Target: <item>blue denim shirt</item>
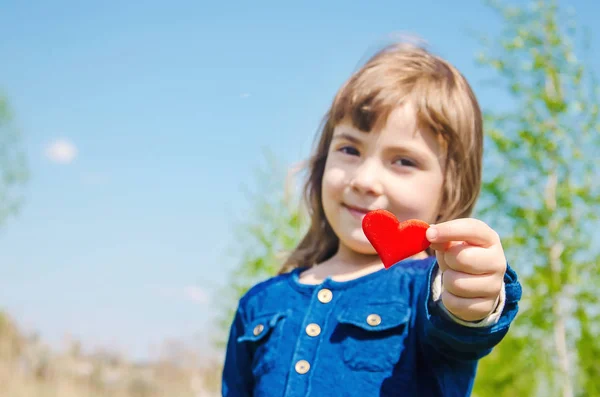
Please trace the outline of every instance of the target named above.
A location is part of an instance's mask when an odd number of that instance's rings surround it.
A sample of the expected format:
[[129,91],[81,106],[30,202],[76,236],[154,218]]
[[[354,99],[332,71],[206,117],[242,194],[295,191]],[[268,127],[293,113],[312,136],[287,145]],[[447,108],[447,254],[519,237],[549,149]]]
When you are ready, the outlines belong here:
[[461,325],[449,318],[431,299],[432,274],[437,271],[435,256],[419,260],[406,260],[387,270],[383,269],[354,280],[338,282],[329,278],[319,285],[299,284],[300,269],[274,277],[253,287],[241,298],[230,331],[223,372],[222,391],[224,396],[287,397],[308,396],[469,396],[473,385],[478,359],[484,357],[505,335],[518,310],[521,288],[514,271],[509,266],[505,275],[505,304],[498,322],[490,326],[475,328]]

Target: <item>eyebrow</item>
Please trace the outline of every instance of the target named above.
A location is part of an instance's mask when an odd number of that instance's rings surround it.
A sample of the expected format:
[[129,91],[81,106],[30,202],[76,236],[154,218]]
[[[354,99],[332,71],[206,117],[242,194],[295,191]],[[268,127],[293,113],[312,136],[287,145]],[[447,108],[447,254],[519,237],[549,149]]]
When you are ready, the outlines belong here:
[[344,139],[357,144],[362,142],[360,139],[353,135],[348,133],[339,133],[341,134],[337,134],[332,137],[332,140],[339,139]]

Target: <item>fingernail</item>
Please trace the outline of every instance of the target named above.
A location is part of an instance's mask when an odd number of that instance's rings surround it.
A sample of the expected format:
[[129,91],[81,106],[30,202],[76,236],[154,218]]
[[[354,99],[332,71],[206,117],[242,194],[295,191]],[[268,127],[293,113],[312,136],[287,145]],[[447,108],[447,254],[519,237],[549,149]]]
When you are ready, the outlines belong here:
[[426,232],[426,234],[427,238],[431,241],[436,239],[438,235],[438,231],[437,229],[433,227],[429,227]]

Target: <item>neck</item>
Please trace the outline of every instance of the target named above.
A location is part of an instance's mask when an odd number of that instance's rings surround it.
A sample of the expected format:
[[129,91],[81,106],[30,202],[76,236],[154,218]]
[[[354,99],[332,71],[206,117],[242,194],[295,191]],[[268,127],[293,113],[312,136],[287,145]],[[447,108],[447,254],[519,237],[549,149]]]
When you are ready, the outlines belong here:
[[331,262],[338,264],[338,266],[346,268],[349,270],[356,270],[374,266],[375,267],[382,266],[381,260],[377,254],[365,254],[354,251],[342,244],[340,244],[338,250],[335,255],[331,258]]
[[[337,253],[329,260],[337,265],[335,267],[346,269],[349,271],[353,271],[361,269],[378,268],[383,266],[382,262],[377,254],[365,254],[354,251],[342,244],[340,244]],[[425,259],[429,255],[424,251],[410,257],[410,259]]]
[[[324,262],[302,273],[300,277],[300,282],[308,284],[318,284],[323,281],[326,277],[331,277],[337,281],[346,281],[358,278],[385,268],[377,254],[363,254],[352,250],[342,244],[341,243],[336,254]],[[427,257],[427,253],[423,252],[412,257],[415,258],[422,258]]]

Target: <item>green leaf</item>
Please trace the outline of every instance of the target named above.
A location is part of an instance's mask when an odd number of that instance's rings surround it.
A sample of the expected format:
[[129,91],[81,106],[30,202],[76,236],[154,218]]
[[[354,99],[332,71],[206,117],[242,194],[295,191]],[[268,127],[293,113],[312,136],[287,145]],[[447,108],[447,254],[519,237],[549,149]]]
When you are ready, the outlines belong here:
[[[600,148],[598,86],[591,68],[585,61],[585,47],[575,45],[578,38],[573,19],[567,19],[555,1],[538,1],[531,7],[516,7],[497,1],[486,2],[501,16],[502,33],[485,44],[484,65],[497,76],[497,87],[505,89],[513,97],[515,111],[499,115],[488,111],[484,114],[486,137],[484,164],[486,170],[477,212],[497,224],[506,254],[519,273],[524,292],[520,313],[507,336],[480,365],[473,396],[531,396],[600,395],[598,359],[600,334],[600,299],[595,286],[600,285],[599,254],[596,231],[600,198],[597,176],[600,169],[596,154]],[[569,360],[569,383],[560,363]],[[579,312],[573,310],[563,302],[578,302]],[[557,341],[567,346],[567,356],[558,348]],[[502,159],[502,167],[498,170],[498,159]]]

